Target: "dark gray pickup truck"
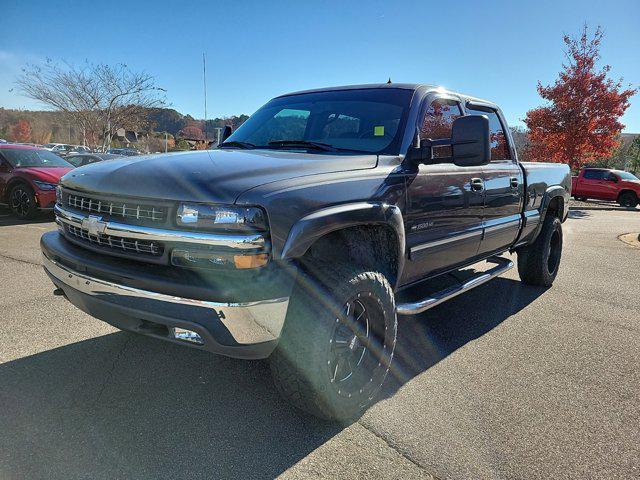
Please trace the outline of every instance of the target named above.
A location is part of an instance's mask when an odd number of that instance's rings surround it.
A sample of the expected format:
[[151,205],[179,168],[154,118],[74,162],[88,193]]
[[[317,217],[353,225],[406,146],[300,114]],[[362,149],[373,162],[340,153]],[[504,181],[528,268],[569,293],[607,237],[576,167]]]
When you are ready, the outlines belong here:
[[[500,253],[517,251],[520,279],[529,284],[551,286],[558,270],[562,247],[562,222],[567,218],[571,179],[567,165],[519,163],[504,117],[496,104],[429,85],[385,84],[331,88],[283,95],[270,101],[233,133],[226,128],[221,145],[215,150],[115,159],[76,169],[61,178],[55,210],[58,229],[41,237],[44,267],[60,294],[84,311],[119,328],[229,356],[248,359],[269,358],[279,391],[297,406],[324,418],[354,418],[371,404],[384,381],[394,355],[398,315],[415,315],[490,279],[514,266]],[[490,265],[461,283],[406,301],[397,301],[407,289],[420,292],[421,285],[482,261]]]

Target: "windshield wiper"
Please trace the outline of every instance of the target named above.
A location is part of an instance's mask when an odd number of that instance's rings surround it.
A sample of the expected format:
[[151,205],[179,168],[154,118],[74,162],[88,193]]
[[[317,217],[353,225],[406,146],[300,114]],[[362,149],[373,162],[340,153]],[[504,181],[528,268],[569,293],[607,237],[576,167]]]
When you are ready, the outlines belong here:
[[218,144],[218,148],[231,147],[236,147],[244,149],[252,149],[257,148],[257,146],[253,144],[248,142],[236,141],[231,141],[227,142],[224,142],[219,145]]
[[337,149],[332,145],[325,143],[312,141],[300,140],[281,140],[277,141],[272,141],[268,142],[269,147],[274,147],[285,148],[290,147],[294,148],[299,147],[306,148],[323,151],[336,151]]

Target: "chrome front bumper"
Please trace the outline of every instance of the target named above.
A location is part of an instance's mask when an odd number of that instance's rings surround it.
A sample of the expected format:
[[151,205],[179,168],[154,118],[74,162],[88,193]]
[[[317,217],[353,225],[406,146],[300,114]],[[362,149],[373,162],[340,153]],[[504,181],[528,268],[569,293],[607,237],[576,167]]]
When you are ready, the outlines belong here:
[[[289,297],[245,303],[223,303],[178,297],[131,287],[96,278],[73,270],[43,255],[43,266],[56,285],[62,289],[69,300],[80,309],[117,327],[179,343],[169,332],[174,328],[183,328],[195,331],[203,337],[205,343],[199,348],[237,358],[263,358],[269,355],[277,344],[287,312]],[[150,324],[164,328],[149,328]]]

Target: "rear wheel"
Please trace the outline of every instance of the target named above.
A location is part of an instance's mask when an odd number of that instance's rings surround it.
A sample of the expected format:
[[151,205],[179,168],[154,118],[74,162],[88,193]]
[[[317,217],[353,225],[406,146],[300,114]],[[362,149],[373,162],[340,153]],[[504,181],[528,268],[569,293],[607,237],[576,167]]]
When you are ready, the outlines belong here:
[[324,419],[349,420],[359,416],[373,403],[388,373],[396,341],[397,323],[393,290],[382,273],[357,268],[331,267],[322,271],[312,279],[305,274],[296,286],[278,347],[271,358],[271,367],[276,385],[281,395],[302,410]]
[[9,204],[12,211],[19,219],[30,219],[34,217],[38,211],[34,192],[30,187],[22,183],[19,183],[12,188],[9,194]]
[[618,202],[620,206],[628,208],[635,208],[638,204],[638,199],[637,195],[633,192],[627,191],[629,192],[623,192],[619,197]]
[[542,229],[534,243],[517,251],[518,255],[518,270],[521,280],[525,283],[533,285],[549,287],[553,284],[559,268],[563,244],[562,225],[560,219],[550,214],[545,217]]

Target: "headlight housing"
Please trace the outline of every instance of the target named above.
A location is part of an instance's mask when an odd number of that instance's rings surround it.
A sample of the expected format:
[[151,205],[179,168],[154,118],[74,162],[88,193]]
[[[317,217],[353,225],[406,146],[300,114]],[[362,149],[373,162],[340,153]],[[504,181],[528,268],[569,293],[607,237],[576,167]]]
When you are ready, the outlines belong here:
[[60,205],[62,205],[62,187],[59,185],[57,185],[56,188],[56,203]]
[[266,231],[268,227],[266,213],[260,207],[250,207],[219,205],[214,205],[191,203],[183,203],[178,206],[176,221],[178,226],[190,229],[208,231],[235,231],[233,232],[246,231],[252,232],[259,231]]
[[53,183],[45,182],[41,181],[33,180],[33,182],[39,189],[44,191],[48,191],[56,189],[57,184]]

